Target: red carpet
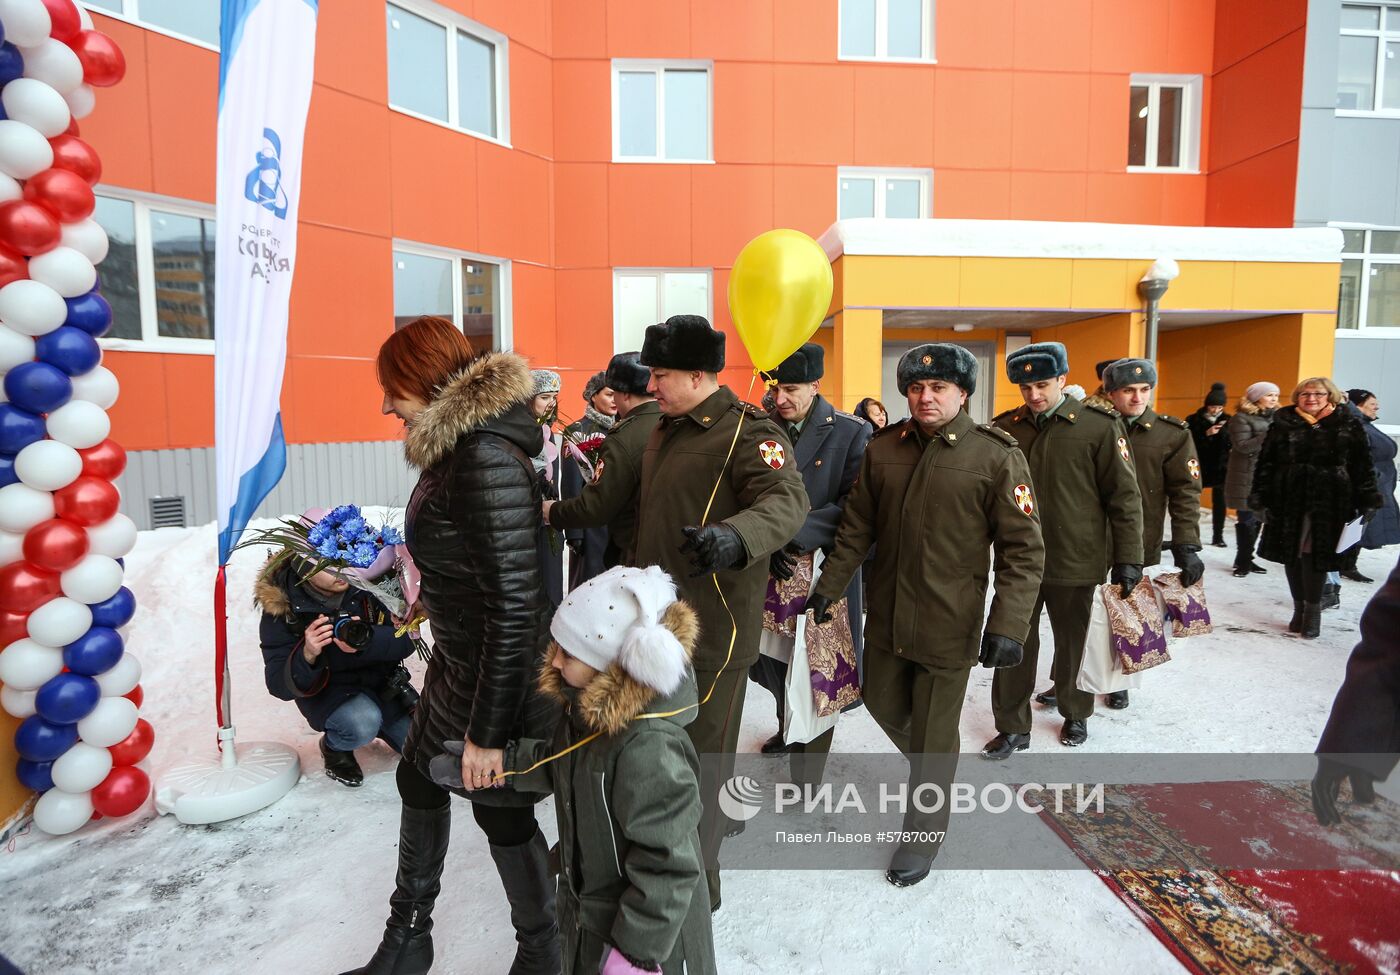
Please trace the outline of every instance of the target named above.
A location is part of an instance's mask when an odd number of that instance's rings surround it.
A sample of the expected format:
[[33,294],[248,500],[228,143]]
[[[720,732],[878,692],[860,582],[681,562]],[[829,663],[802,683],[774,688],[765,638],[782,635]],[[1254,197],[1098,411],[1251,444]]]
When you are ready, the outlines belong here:
[[[1382,798],[1373,807],[1346,806],[1346,825],[1324,830],[1313,818],[1306,783],[1219,782],[1170,785],[1107,787],[1104,814],[1046,813],[1046,821],[1191,972],[1220,975],[1400,973],[1400,873],[1393,869],[1400,846],[1400,807]],[[1329,862],[1349,869],[1298,869]]]

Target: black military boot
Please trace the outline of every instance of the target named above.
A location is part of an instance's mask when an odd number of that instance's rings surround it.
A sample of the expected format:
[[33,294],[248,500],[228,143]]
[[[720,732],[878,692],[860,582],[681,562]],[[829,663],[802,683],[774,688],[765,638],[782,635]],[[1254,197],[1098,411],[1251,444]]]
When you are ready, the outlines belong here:
[[895,851],[886,874],[887,881],[897,887],[907,887],[915,885],[927,877],[934,857],[901,847]]
[[791,746],[784,742],[781,729],[768,739],[759,747],[762,754],[784,754],[791,751]]
[[1113,692],[1106,695],[1106,705],[1111,709],[1119,710],[1126,709],[1129,705],[1129,693],[1126,689],[1122,691]]
[[324,733],[320,740],[319,746],[324,762],[326,775],[336,781],[350,787],[360,787],[363,782],[363,772],[357,761],[353,751],[337,751],[330,748]]
[[1324,585],[1322,597],[1320,605],[1322,610],[1334,609],[1340,606],[1340,583],[1328,583]]
[[1304,610],[1304,603],[1296,599],[1293,604],[1294,610],[1293,615],[1288,624],[1288,631],[1291,633],[1300,633],[1302,630]]
[[1048,690],[1035,695],[1034,700],[1038,703],[1044,706],[1054,708],[1057,704],[1057,697],[1054,687]]
[[511,921],[516,933],[517,953],[507,975],[558,975],[561,967],[560,943],[555,911],[555,884],[548,867],[548,846],[543,834],[538,829],[527,843],[514,846],[490,845],[491,856],[497,867],[510,907]]
[[999,733],[996,737],[987,743],[980,754],[985,759],[999,761],[1009,758],[1014,752],[1028,749],[1030,741],[1030,734]]
[[1367,584],[1373,583],[1375,580],[1365,575],[1355,568],[1350,568],[1341,571],[1340,576],[1344,579],[1360,583]]
[[1066,719],[1060,734],[1060,740],[1063,745],[1073,747],[1083,744],[1087,739],[1087,722],[1083,719]]
[[381,943],[368,964],[342,975],[425,975],[431,968],[434,955],[431,935],[433,906],[440,890],[440,881],[448,845],[450,826],[450,807],[446,803],[439,809],[423,810],[402,806],[396,888],[390,899],[391,911]]
[[1216,533],[1213,538],[1212,543],[1212,547],[1226,548],[1229,547],[1221,533]]
[[1322,612],[1321,603],[1304,603],[1301,624],[1301,635],[1303,639],[1314,639],[1319,638]]

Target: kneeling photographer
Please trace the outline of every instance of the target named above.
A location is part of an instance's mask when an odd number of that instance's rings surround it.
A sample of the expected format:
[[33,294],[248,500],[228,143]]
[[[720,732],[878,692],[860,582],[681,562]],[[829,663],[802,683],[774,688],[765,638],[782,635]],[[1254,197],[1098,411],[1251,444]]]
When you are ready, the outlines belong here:
[[278,699],[294,701],[311,727],[324,733],[319,744],[327,776],[352,788],[361,785],[364,777],[353,751],[381,737],[395,752],[401,752],[418,696],[401,661],[413,654],[416,644],[407,636],[395,636],[397,625],[387,608],[371,594],[354,588],[336,572],[321,571],[305,578],[311,566],[295,557],[255,584],[255,601],[263,613],[259,630],[267,688]]

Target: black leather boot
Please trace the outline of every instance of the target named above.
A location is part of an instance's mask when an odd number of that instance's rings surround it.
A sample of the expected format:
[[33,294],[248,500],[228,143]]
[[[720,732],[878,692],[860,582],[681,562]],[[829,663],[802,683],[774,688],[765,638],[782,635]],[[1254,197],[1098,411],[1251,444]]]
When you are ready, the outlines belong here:
[[1129,693],[1126,689],[1122,691],[1113,692],[1106,695],[1106,705],[1111,709],[1119,710],[1126,709],[1129,705]]
[[1301,635],[1303,639],[1316,639],[1320,634],[1320,628],[1322,612],[1321,603],[1304,603],[1301,626]]
[[1338,608],[1340,605],[1340,583],[1328,583],[1324,585],[1322,597],[1320,605],[1323,610]]
[[363,782],[363,773],[353,752],[337,751],[330,748],[326,737],[323,733],[319,743],[319,749],[323,758],[326,775],[336,781],[350,787],[360,787]]
[[527,843],[514,846],[490,845],[491,856],[497,867],[510,907],[511,921],[516,933],[517,952],[508,975],[560,975],[561,955],[555,908],[555,882],[549,871],[547,841],[538,829]]
[[915,885],[927,877],[930,871],[933,856],[900,847],[894,854],[886,874],[887,881],[897,887],[907,887]]
[[390,899],[391,911],[381,943],[368,964],[342,975],[426,975],[433,963],[432,928],[432,911],[441,886],[440,881],[448,845],[450,826],[450,807],[445,805],[431,811],[402,807],[396,888]]
[[1062,727],[1060,739],[1061,744],[1071,747],[1076,747],[1087,740],[1087,722],[1083,719],[1066,719]]
[[999,733],[996,737],[988,742],[982,750],[981,755],[984,759],[999,761],[1009,758],[1014,752],[1028,749],[1030,741],[1030,734],[1004,733]]
[[1295,600],[1293,604],[1294,610],[1293,615],[1288,624],[1288,631],[1292,633],[1299,633],[1302,631],[1304,610],[1304,602]]

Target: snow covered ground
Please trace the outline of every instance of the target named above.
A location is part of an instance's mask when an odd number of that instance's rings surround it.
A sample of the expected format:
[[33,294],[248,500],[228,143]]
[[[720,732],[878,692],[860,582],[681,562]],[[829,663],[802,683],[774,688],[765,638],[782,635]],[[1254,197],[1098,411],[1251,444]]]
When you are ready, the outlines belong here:
[[[31,975],[161,972],[212,974],[254,972],[336,973],[363,963],[379,939],[394,871],[398,813],[393,755],[380,744],[359,753],[368,778],[360,790],[349,790],[324,777],[316,739],[292,707],[264,691],[250,591],[259,556],[240,552],[229,574],[236,724],[241,742],[270,739],[296,743],[305,770],[301,783],[278,804],[239,821],[193,828],[147,810],[123,820],[97,822],[69,837],[52,838],[30,828],[0,851],[0,951]],[[1092,972],[1177,973],[1180,965],[1090,872],[945,871],[910,889],[895,890],[876,872],[732,871],[724,875],[724,907],[714,920],[720,970],[727,973]],[[1345,583],[1342,609],[1326,613],[1322,639],[1306,643],[1281,632],[1288,601],[1281,566],[1241,581],[1228,573],[1233,550],[1206,548],[1207,584],[1216,633],[1172,645],[1173,662],[1149,674],[1126,712],[1102,711],[1091,723],[1087,752],[1310,752],[1317,743],[1372,587]],[[210,594],[216,554],[213,527],[145,532],[126,564],[140,607],[128,644],[144,664],[145,714],[158,731],[149,767],[156,771],[189,752],[212,750],[214,738]],[[454,837],[437,914],[438,972],[504,973],[514,950],[506,904],[484,842],[465,803],[454,802]],[[988,704],[990,671],[973,671],[962,723],[963,750],[974,753],[995,733]],[[864,710],[845,716],[836,737],[841,751],[887,751],[887,741]],[[771,698],[751,684],[740,748],[754,751],[773,730]],[[1033,749],[1057,750],[1058,716],[1037,709]],[[1362,554],[1361,571],[1383,580],[1396,560],[1394,551]],[[1040,671],[1048,672],[1050,636],[1047,622]],[[552,809],[539,810],[547,833],[553,834]]]

